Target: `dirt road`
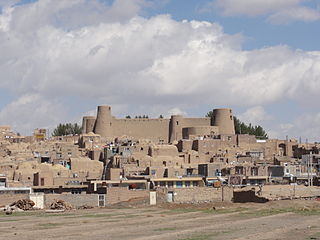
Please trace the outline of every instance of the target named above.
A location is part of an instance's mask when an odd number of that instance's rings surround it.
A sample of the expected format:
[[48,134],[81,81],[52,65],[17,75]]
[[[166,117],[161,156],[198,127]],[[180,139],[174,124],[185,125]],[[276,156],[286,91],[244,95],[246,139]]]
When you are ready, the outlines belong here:
[[320,201],[302,200],[304,201],[280,201],[263,204],[210,204],[198,206],[184,205],[165,205],[154,207],[116,208],[109,208],[71,211],[58,214],[51,214],[40,211],[18,213],[10,216],[0,215],[0,239],[62,239],[117,240],[174,240],[208,240],[212,239],[216,240],[235,239],[239,240],[280,239],[320,239]]

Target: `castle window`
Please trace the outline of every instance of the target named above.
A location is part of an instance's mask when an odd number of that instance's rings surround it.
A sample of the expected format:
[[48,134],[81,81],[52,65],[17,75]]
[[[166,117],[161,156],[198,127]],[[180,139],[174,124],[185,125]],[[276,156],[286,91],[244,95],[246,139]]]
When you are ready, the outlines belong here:
[[176,121],[176,125],[179,125],[179,123],[180,122]]

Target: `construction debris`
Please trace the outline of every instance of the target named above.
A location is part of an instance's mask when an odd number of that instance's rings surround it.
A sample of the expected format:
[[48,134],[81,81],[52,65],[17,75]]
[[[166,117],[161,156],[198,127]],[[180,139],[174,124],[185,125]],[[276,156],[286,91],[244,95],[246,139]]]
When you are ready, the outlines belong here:
[[52,204],[51,202],[50,209],[59,210],[72,210],[73,208],[74,207],[70,204],[62,200],[55,200]]
[[25,211],[32,210],[34,205],[36,204],[31,200],[27,199],[22,199],[20,200],[19,200],[11,204],[10,203],[10,207],[16,207],[20,209]]
[[76,208],[78,209],[91,209],[95,207],[91,206],[90,206],[86,204],[78,207]]

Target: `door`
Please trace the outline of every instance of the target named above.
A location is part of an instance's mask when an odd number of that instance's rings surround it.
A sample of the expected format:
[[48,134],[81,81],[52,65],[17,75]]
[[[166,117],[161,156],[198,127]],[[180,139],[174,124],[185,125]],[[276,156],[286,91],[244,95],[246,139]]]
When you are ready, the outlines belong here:
[[104,207],[105,205],[105,195],[103,194],[99,194],[98,197],[98,206],[100,207]]
[[167,195],[167,202],[173,202],[173,192],[168,192]]

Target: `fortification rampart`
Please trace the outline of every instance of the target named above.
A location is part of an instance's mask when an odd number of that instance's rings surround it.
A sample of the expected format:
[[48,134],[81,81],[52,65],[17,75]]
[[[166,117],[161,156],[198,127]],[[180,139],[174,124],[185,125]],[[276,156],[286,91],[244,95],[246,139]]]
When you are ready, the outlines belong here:
[[[232,113],[232,109],[216,109],[213,111],[214,115],[213,119],[208,117],[202,118],[186,118],[180,115],[174,115],[169,119],[149,119],[145,118],[141,119],[117,119],[111,115],[111,106],[98,106],[97,117],[91,117],[85,116],[83,119],[83,133],[88,133],[92,131],[106,138],[113,138],[127,136],[136,139],[149,139],[156,143],[171,143],[183,139],[183,131],[188,128],[195,133],[198,132],[205,135],[206,131],[208,135],[212,133],[213,128],[209,127],[214,125],[216,127],[214,133],[231,134],[235,133]],[[196,129],[191,128],[204,127]]]

